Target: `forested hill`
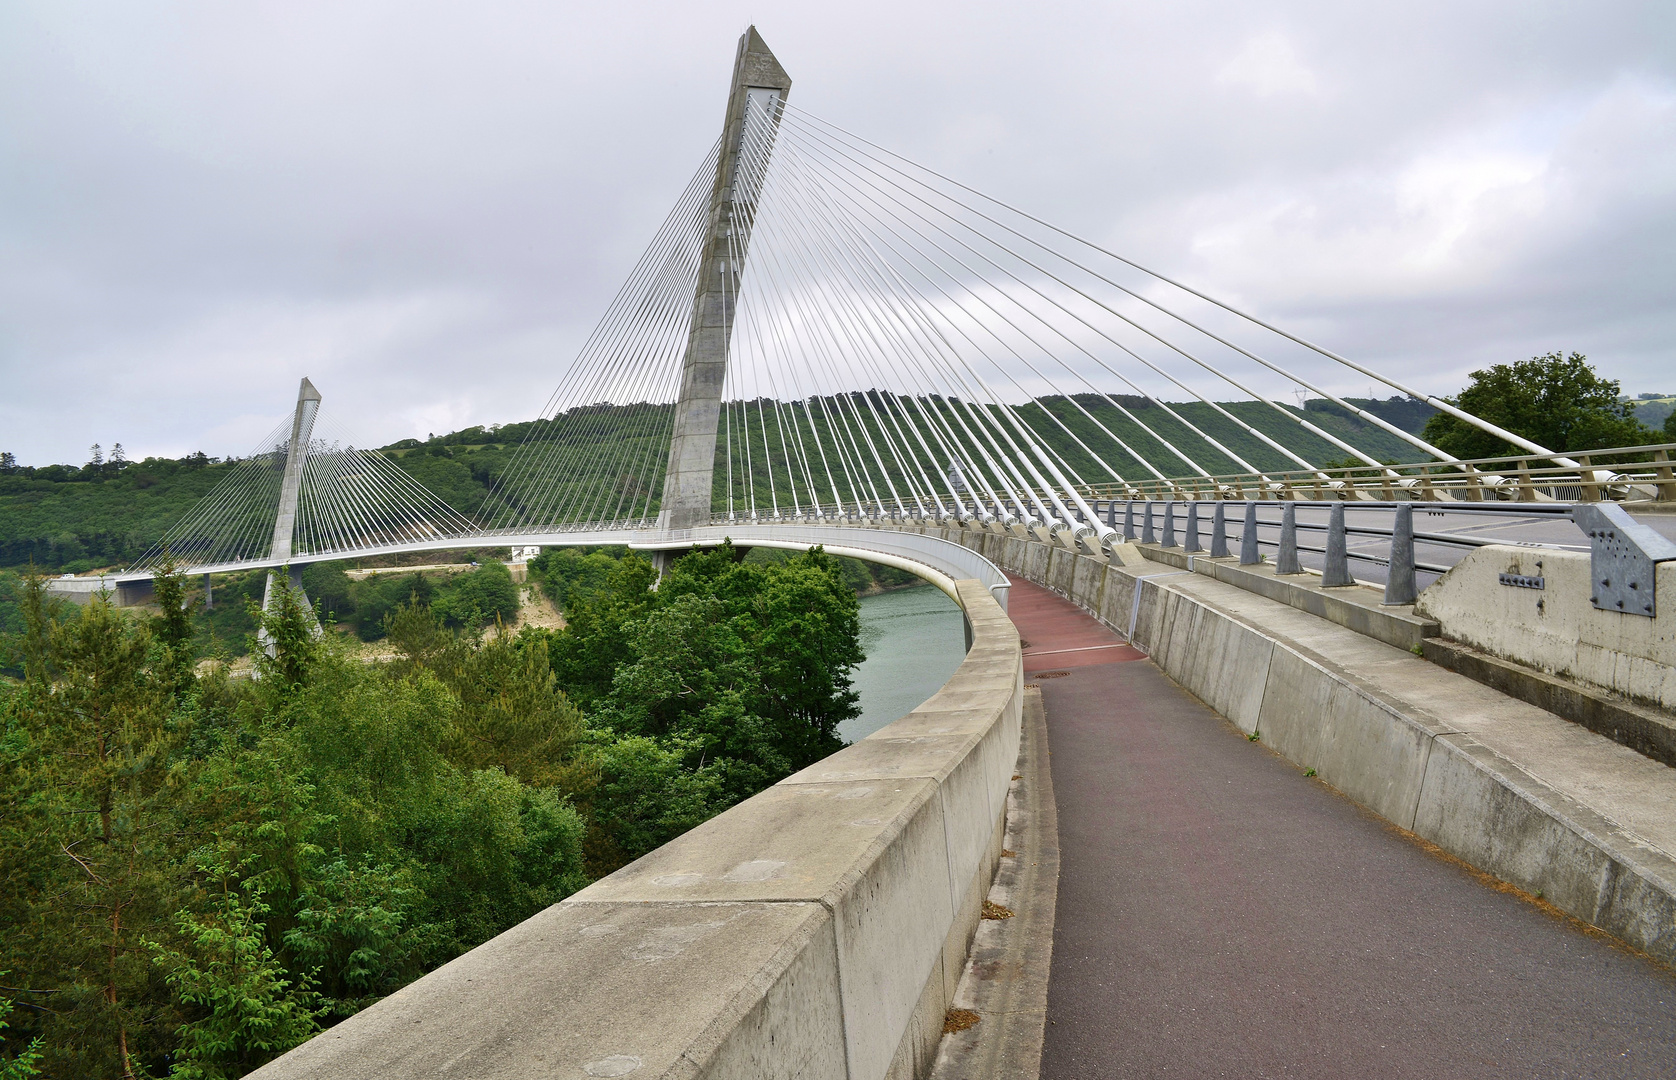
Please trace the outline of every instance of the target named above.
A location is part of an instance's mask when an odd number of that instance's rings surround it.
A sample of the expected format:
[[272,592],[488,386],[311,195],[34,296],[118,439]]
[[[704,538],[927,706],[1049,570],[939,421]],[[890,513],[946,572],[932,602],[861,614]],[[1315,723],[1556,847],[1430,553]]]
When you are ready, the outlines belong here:
[[[85,465],[18,466],[12,453],[0,454],[0,569],[33,566],[44,572],[76,572],[127,565],[152,545],[232,468],[234,463],[196,454],[185,458],[90,462]],[[520,444],[541,431],[535,421],[502,426],[474,427],[426,440],[406,439],[381,449],[399,466],[467,516],[475,516]],[[1302,406],[1310,421],[1382,460],[1411,461],[1419,455],[1413,447],[1324,400],[1311,399]],[[1202,402],[1171,404],[1173,412],[1263,468],[1291,468],[1278,454]],[[1232,414],[1278,438],[1314,462],[1341,459],[1344,452],[1279,417],[1272,409],[1255,402],[1223,403]],[[1238,472],[1236,465],[1205,445],[1154,403],[1140,398],[1118,398],[1121,403],[1164,436],[1194,450],[1199,464],[1214,472]],[[1408,431],[1418,433],[1435,410],[1421,402],[1400,398],[1378,400],[1346,399]],[[1145,434],[1106,403],[1086,394],[1077,402],[1140,452],[1151,454]],[[1061,397],[1043,400],[1072,429],[1093,440],[1093,428],[1072,403]],[[1059,429],[1036,418],[1029,420],[1049,443],[1074,457],[1079,453]],[[1153,463],[1168,476],[1188,472],[1181,462],[1160,449]],[[1126,456],[1111,463],[1124,470],[1133,464]]]

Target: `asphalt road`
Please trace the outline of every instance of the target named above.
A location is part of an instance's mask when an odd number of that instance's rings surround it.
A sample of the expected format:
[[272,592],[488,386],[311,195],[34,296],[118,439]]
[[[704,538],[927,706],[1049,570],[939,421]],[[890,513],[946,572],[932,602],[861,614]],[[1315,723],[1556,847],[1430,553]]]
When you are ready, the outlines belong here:
[[1043,686],[1058,812],[1061,865],[1042,1075],[1049,1080],[1101,1077],[1676,1077],[1676,974],[1478,878],[1471,870],[1427,849],[1244,736],[1142,659],[1073,664],[1066,661],[1130,655],[1128,650],[1069,652],[1116,639],[1070,604],[1026,582],[1015,582],[1009,607],[1027,642],[1026,676]]

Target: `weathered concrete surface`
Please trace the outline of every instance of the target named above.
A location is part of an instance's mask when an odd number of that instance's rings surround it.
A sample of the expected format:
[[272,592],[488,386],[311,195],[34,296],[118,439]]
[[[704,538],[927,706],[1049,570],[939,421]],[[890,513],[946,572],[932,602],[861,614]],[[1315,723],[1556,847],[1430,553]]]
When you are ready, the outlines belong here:
[[102,593],[108,593],[108,600],[115,607],[141,606],[155,601],[154,583],[149,579],[134,581],[113,581],[97,577],[52,578],[45,581],[45,591],[51,596],[83,606],[89,604]]
[[1664,764],[1676,767],[1676,714],[1637,704],[1583,684],[1493,656],[1463,644],[1434,638],[1423,643],[1425,659],[1583,726]]
[[1010,793],[1003,856],[987,899],[1013,912],[1012,918],[986,919],[980,923],[951,1006],[979,1014],[977,1025],[943,1036],[931,1076],[933,1080],[980,1080],[1033,1077],[1038,1075],[1046,1020],[1059,870],[1057,815],[1048,758],[1048,736],[1039,688],[1026,690],[1022,747]]
[[[1443,636],[1496,656],[1623,695],[1633,701],[1676,712],[1676,561],[1656,566],[1657,616],[1650,617],[1598,610],[1591,603],[1590,556],[1585,553],[1497,545],[1475,550],[1421,594],[1416,611],[1443,624]],[[1501,573],[1544,578],[1545,588],[1540,590],[1505,586],[1498,581]]]
[[263,1078],[522,1077],[844,1077],[851,1080],[923,1076],[929,1068],[1000,851],[1009,784],[1019,752],[1023,691],[1020,647],[1012,624],[982,584],[966,580],[957,585],[974,641],[968,657],[944,689],[907,717],[744,802],[333,1028],[252,1075]]
[[1354,799],[1453,854],[1668,962],[1676,960],[1676,770],[1549,713],[1359,633],[1196,572],[1139,577],[1129,568],[1109,564],[1081,574],[1072,561],[1097,559],[1015,540],[949,530],[1000,565],[1038,582],[1086,582],[1067,598],[1121,631],[1110,604],[1114,592],[1131,596],[1132,639],[1168,674],[1239,726]]

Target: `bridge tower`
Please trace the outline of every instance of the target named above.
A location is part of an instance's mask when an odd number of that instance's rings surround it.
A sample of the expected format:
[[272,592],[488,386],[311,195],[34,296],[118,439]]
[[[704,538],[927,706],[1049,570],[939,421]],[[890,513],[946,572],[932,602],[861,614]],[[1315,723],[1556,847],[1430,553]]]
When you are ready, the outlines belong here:
[[709,204],[708,228],[694,300],[659,518],[659,531],[680,530],[710,523],[714,464],[719,417],[736,300],[748,245],[751,215],[760,181],[760,169],[740,175],[741,158],[749,132],[754,155],[771,145],[778,121],[778,106],[789,94],[791,80],[752,25],[740,38],[725,119],[723,142]]
[[[322,398],[308,378],[301,380],[287,451],[270,551],[270,556],[284,566],[291,558],[300,487],[312,437],[312,432]],[[264,590],[263,611],[267,611],[272,601],[274,573],[270,570]],[[302,589],[300,568],[290,568],[290,586],[299,593]]]

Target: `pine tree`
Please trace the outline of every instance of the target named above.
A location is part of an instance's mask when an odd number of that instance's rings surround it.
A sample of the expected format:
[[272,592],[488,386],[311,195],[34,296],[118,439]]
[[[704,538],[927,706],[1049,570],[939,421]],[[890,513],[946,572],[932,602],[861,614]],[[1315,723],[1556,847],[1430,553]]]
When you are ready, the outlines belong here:
[[32,866],[45,867],[53,876],[24,900],[28,918],[19,939],[8,943],[32,959],[31,984],[55,990],[53,1014],[44,1024],[50,1073],[132,1077],[135,1061],[157,1056],[173,1007],[153,970],[142,938],[165,929],[179,903],[181,841],[165,781],[175,736],[169,724],[172,694],[148,669],[154,641],[146,627],[129,624],[101,595],[72,623],[45,623],[41,605],[25,605],[33,651],[15,713],[29,742],[25,784],[30,793],[16,823],[28,832]]

